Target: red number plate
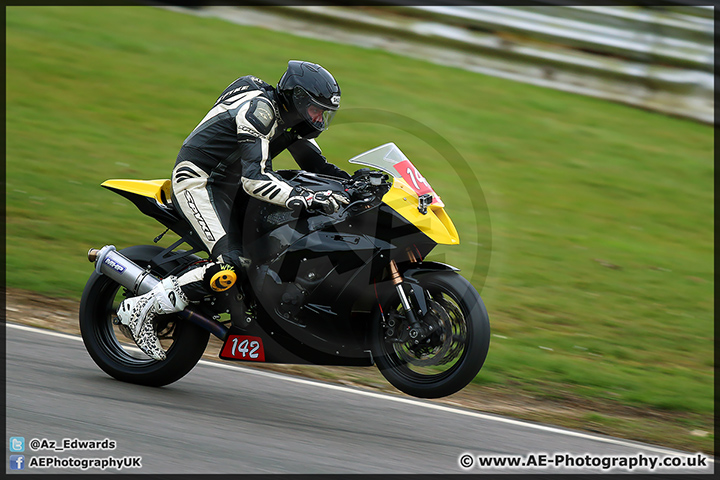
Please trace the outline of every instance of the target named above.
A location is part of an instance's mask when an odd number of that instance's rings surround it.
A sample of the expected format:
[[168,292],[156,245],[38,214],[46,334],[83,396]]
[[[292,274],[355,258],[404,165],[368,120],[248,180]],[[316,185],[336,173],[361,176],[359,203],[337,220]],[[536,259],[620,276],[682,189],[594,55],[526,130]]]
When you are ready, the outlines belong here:
[[418,196],[430,193],[434,193],[432,189],[425,179],[408,159],[393,166],[410,187],[414,189]]
[[264,362],[265,360],[263,345],[260,337],[249,336],[231,335],[226,341],[220,355],[221,358],[255,361]]
[[444,206],[439,197],[426,180],[409,160],[404,161],[396,164],[393,166],[402,177],[404,181],[416,192],[419,197],[425,194],[432,194],[432,204],[435,205]]

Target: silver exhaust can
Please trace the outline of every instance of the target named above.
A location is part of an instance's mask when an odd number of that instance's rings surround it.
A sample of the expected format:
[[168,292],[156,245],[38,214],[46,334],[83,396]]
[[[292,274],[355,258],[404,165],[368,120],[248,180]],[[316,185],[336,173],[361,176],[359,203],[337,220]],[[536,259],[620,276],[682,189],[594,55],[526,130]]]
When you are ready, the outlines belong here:
[[111,245],[107,245],[100,249],[91,249],[88,253],[88,259],[95,264],[95,271],[99,274],[105,274],[116,282],[132,291],[135,294],[140,295],[148,292],[160,282],[158,278],[152,275],[149,271],[144,269],[117,251],[115,246]]

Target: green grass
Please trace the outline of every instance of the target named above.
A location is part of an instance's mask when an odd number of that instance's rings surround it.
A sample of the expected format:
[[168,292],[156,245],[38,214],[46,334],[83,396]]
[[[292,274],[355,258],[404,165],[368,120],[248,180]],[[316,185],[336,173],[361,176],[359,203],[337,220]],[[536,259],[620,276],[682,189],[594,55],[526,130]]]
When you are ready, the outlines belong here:
[[[108,178],[167,178],[181,144],[225,86],[240,75],[253,74],[275,84],[289,59],[308,59],[326,66],[340,82],[343,92],[342,108],[333,127],[319,139],[325,153],[333,161],[351,171],[345,160],[364,150],[393,140],[404,150],[440,194],[461,235],[461,246],[438,248],[435,256],[457,265],[481,288],[495,334],[488,359],[476,382],[515,385],[524,389],[560,390],[663,411],[713,415],[713,303],[714,299],[713,242],[713,128],[598,100],[507,81],[371,50],[333,44],[146,7],[8,7],[6,25],[7,285],[77,299],[92,268],[85,258],[86,249],[112,243],[119,247],[150,242],[163,228],[138,212],[131,203],[99,187]],[[445,139],[463,157],[450,164],[427,143],[418,122]],[[293,166],[286,153],[276,161],[276,169]],[[362,107],[382,110],[371,115]]]

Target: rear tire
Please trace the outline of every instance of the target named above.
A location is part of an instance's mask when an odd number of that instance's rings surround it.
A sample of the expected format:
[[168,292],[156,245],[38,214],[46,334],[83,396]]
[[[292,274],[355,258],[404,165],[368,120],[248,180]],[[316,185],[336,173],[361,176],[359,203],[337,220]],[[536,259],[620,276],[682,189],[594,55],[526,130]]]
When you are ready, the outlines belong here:
[[[115,315],[118,303],[124,298],[120,292],[123,287],[105,275],[93,272],[85,287],[80,305],[79,320],[83,340],[88,352],[98,366],[109,375],[119,380],[137,384],[152,386],[163,386],[176,381],[186,375],[197,363],[205,351],[209,338],[209,331],[186,321],[181,321],[174,315],[165,315],[156,318],[168,327],[163,330],[172,332],[172,344],[167,350],[167,358],[161,362],[138,353],[132,341],[118,335],[119,330],[112,320]],[[163,250],[160,246],[144,246],[127,247],[119,252],[142,267],[147,265],[153,257]],[[151,272],[158,277],[164,277],[169,270]],[[175,264],[163,267],[170,269],[179,264]]]
[[[416,276],[420,284],[433,299],[429,303],[436,315],[430,312],[437,321],[433,343],[429,346],[420,348],[408,342],[398,343],[387,341],[387,330],[378,311],[373,322],[374,354],[377,366],[384,377],[394,386],[405,393],[422,398],[437,398],[450,395],[462,389],[474,379],[485,361],[489,347],[490,329],[488,314],[480,295],[466,279],[454,272],[430,272]],[[398,295],[394,292],[384,303],[382,309],[386,316],[392,312],[399,312],[404,316]]]

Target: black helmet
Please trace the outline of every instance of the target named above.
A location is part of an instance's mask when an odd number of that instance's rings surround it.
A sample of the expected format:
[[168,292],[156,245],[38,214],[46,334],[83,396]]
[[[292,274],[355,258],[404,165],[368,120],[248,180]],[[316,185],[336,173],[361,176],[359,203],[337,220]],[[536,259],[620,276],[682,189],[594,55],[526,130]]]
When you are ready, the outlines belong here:
[[289,61],[287,70],[278,82],[277,90],[281,103],[284,108],[283,119],[289,126],[293,126],[298,134],[306,138],[314,138],[327,129],[339,106],[341,91],[333,76],[325,68],[311,62]]

